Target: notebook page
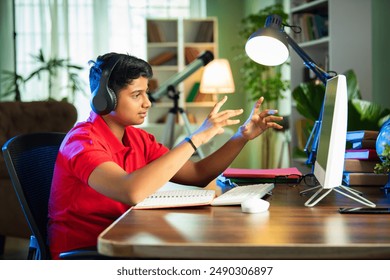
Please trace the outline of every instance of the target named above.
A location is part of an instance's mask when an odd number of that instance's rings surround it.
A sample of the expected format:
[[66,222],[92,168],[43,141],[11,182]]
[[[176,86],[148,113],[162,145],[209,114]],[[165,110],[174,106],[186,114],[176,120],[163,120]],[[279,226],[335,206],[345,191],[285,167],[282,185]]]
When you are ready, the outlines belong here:
[[198,190],[177,190],[159,191],[149,196],[144,200],[133,207],[133,209],[147,209],[168,208],[183,207],[198,206],[209,205],[215,196],[215,190],[196,189]]

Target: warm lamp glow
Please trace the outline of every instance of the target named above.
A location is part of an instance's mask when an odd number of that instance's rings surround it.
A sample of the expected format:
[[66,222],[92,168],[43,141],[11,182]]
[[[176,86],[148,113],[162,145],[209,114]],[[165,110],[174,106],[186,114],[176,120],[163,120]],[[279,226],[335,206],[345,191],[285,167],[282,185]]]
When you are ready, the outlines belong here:
[[266,23],[264,28],[260,28],[254,33],[250,36],[245,46],[245,50],[248,56],[254,61],[260,64],[268,66],[274,66],[279,65],[283,63],[288,59],[289,55],[288,45],[286,37],[284,32],[281,28],[281,18],[275,15],[267,18]]
[[274,66],[279,65],[283,63],[287,60],[289,56],[289,52],[287,46],[279,40],[271,37],[265,36],[258,36],[252,38],[248,40],[245,46],[245,50],[248,56],[254,61],[260,64],[268,66]]
[[221,94],[234,93],[235,87],[231,70],[230,65],[227,59],[215,59],[208,64],[204,69],[202,77],[199,91],[203,93],[210,94]]

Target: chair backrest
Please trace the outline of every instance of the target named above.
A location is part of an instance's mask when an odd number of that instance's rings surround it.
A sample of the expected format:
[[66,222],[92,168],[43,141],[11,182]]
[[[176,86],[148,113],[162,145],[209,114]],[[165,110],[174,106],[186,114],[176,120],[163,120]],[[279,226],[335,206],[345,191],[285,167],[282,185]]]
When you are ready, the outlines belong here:
[[47,245],[48,204],[54,167],[59,148],[66,134],[64,133],[46,132],[44,133],[36,133],[19,135],[12,138],[5,143],[2,149],[7,168],[14,188],[33,236],[38,244],[38,259],[50,259],[49,249]]

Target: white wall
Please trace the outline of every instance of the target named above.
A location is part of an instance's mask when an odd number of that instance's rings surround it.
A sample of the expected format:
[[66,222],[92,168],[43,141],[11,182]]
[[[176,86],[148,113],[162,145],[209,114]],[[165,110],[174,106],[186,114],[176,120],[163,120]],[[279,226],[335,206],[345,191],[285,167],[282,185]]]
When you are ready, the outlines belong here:
[[[1,44],[0,59],[0,71],[1,75],[4,70],[14,71],[14,51],[13,28],[13,19],[12,0],[2,0],[0,3],[0,40]],[[3,92],[5,89],[2,83],[0,83],[0,92]]]
[[330,63],[330,69],[342,74],[347,70],[352,69],[355,71],[362,95],[362,99],[372,101],[372,59],[371,4],[371,0],[329,0],[329,6],[330,36],[331,38],[329,47],[331,60]]

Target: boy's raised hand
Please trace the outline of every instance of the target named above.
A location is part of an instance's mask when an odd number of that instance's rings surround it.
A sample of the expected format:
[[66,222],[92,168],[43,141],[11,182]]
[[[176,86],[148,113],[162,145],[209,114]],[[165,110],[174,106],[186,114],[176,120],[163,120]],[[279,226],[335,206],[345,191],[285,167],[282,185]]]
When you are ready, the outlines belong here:
[[255,104],[250,115],[244,124],[240,127],[240,131],[243,137],[249,140],[254,139],[265,131],[269,128],[282,129],[283,127],[276,122],[283,120],[283,117],[273,115],[278,112],[277,110],[269,109],[263,110],[265,111],[260,111],[260,108],[264,100],[264,97],[260,97]]
[[197,139],[199,137],[201,141],[201,145],[207,142],[216,135],[224,133],[224,127],[237,124],[241,121],[233,118],[242,114],[244,109],[230,110],[226,110],[220,111],[221,108],[227,100],[227,96],[224,96],[224,98],[215,104],[212,110],[206,119],[203,123],[193,135],[197,135]]

